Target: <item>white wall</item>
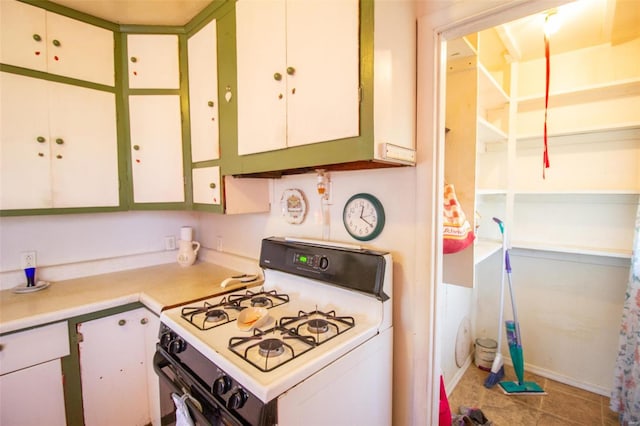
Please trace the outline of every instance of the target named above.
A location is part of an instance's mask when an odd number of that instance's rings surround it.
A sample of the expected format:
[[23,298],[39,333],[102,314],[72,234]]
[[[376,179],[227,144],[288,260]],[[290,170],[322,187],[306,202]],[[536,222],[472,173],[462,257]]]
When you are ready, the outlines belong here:
[[[610,395],[617,349],[620,323],[625,292],[629,276],[630,259],[622,259],[513,249],[511,253],[512,281],[522,336],[526,369],[559,381],[604,395]],[[495,338],[497,323],[496,309],[499,291],[500,256],[493,256],[477,266],[478,284],[476,289],[478,296],[477,333]],[[513,319],[508,287],[505,291],[505,319]],[[509,359],[507,341],[503,339],[503,357]]]
[[[173,235],[178,239],[180,226],[196,225],[198,216],[189,212],[141,212],[123,212],[12,217],[0,217],[0,289],[7,289],[22,283],[24,279],[20,262],[20,253],[24,251],[36,251],[40,280],[54,280],[73,277],[73,274],[59,274],[60,267],[67,265],[76,265],[92,261],[140,255],[146,255],[147,259],[138,259],[137,266],[171,260],[175,256],[175,252],[164,252],[164,237]],[[137,267],[120,263],[117,268]],[[162,256],[149,256],[154,253]],[[94,274],[102,271],[93,270]],[[88,271],[80,274],[92,273]]]

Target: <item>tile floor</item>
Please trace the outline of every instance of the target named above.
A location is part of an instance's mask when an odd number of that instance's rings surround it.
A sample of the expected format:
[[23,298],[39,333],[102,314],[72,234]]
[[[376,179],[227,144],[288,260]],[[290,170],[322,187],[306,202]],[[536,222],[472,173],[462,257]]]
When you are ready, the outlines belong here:
[[[562,425],[603,426],[611,426],[618,425],[617,415],[609,409],[609,398],[525,372],[525,381],[535,381],[546,391],[547,395],[527,396],[529,395],[513,396],[505,395],[497,384],[489,390],[483,386],[488,373],[471,364],[468,368],[463,377],[448,398],[452,413],[457,415],[460,406],[475,407],[480,408],[487,418],[493,422],[493,426],[558,426]],[[505,366],[506,380],[515,380],[515,375],[511,367]]]

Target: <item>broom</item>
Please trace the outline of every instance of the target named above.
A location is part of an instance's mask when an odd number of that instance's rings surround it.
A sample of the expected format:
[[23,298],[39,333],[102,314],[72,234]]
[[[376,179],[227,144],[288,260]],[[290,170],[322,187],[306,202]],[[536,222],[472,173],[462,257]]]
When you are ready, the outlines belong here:
[[495,217],[492,219],[498,224],[502,237],[502,268],[500,290],[500,305],[498,325],[497,350],[492,365],[489,376],[485,380],[484,385],[486,388],[490,388],[497,384],[505,375],[501,351],[502,339],[502,329],[504,306],[504,291],[506,271],[505,263],[506,243],[506,238],[503,221]]
[[513,320],[505,322],[508,344],[513,365],[517,378],[517,382],[505,381],[498,383],[506,395],[546,395],[546,392],[535,382],[524,380],[524,363],[522,341],[513,291],[513,287],[511,277],[511,268],[508,249],[505,254],[505,261],[512,307],[513,311]]

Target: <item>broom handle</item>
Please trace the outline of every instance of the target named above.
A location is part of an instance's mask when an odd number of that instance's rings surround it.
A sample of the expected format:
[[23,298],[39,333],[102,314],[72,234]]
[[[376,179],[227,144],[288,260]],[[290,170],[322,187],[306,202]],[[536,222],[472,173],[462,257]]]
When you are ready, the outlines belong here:
[[515,324],[517,344],[520,346],[522,345],[518,318],[517,315],[517,310],[514,295],[512,282],[511,275],[511,267],[510,263],[509,250],[505,251],[505,262],[507,275],[508,277],[509,289],[511,301],[513,313],[513,319]]
[[[506,260],[505,256],[502,256],[500,291],[500,304],[498,326],[498,330],[497,353],[501,353],[502,338],[504,315],[504,293],[506,274],[506,266],[505,264]],[[500,219],[494,217],[493,219],[498,225],[500,229],[502,236],[502,252],[506,254],[507,253],[506,240],[507,242],[506,234],[503,223]]]

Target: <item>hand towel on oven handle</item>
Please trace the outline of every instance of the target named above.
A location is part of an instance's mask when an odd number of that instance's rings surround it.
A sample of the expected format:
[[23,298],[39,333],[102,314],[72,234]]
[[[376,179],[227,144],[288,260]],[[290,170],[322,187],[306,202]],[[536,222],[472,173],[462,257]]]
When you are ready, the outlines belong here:
[[181,396],[175,393],[172,393],[171,396],[174,402],[176,409],[176,426],[195,426],[190,414],[186,403],[186,399],[190,398],[190,395],[186,393]]

